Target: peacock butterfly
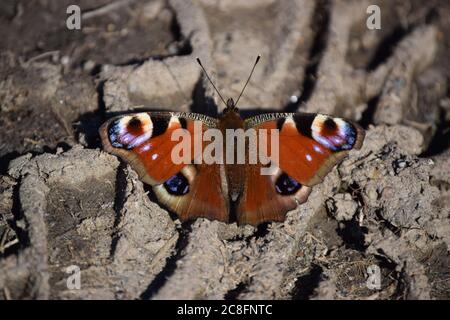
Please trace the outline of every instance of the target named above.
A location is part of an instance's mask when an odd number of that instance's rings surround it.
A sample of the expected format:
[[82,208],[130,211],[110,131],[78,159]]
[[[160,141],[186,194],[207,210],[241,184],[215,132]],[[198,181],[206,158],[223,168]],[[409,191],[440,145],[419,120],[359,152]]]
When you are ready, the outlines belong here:
[[[228,222],[236,221],[240,224],[257,225],[266,221],[283,221],[287,212],[306,202],[313,186],[321,182],[331,169],[354,149],[359,149],[362,145],[365,133],[361,127],[350,121],[323,114],[293,113],[269,113],[243,119],[240,115],[236,106],[249,80],[260,57],[259,55],[246,82],[235,104],[233,99],[224,100],[214,85],[199,59],[197,60],[216,91],[226,106],[218,119],[195,113],[175,112],[145,112],[124,115],[112,118],[103,124],[99,130],[104,149],[128,162],[144,182],[150,185],[159,202],[175,212],[182,221],[199,217]],[[278,155],[275,161],[270,157],[270,165],[276,169],[269,175],[262,174],[262,169],[269,165],[263,161],[239,163],[209,163],[194,161],[199,155],[199,151],[193,147],[188,157],[190,162],[173,161],[173,151],[179,143],[174,137],[175,132],[183,130],[192,141],[191,146],[195,146],[198,141],[206,148],[212,141],[204,138],[209,129],[224,134],[231,130],[240,130],[244,133],[251,129],[261,133],[264,129],[268,134],[266,138],[270,138],[272,132],[276,132]],[[244,147],[245,157],[248,161],[252,143],[246,141]],[[267,154],[274,149],[272,139],[264,139],[267,145]],[[225,138],[222,143],[225,149],[231,145]],[[238,153],[237,144],[230,148]]]

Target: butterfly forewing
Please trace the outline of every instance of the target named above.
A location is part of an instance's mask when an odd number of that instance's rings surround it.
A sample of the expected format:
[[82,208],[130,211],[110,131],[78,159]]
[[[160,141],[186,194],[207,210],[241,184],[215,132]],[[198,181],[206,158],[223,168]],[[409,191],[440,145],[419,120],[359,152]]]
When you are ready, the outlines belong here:
[[[247,126],[259,129],[266,129],[269,135],[272,129],[278,129],[279,135],[278,145],[279,157],[278,166],[291,177],[303,185],[312,186],[322,181],[326,174],[353,149],[360,149],[364,138],[364,130],[358,125],[350,121],[322,114],[294,113],[274,113],[259,116],[246,120]],[[269,145],[268,149],[271,150],[270,139],[267,139]]]

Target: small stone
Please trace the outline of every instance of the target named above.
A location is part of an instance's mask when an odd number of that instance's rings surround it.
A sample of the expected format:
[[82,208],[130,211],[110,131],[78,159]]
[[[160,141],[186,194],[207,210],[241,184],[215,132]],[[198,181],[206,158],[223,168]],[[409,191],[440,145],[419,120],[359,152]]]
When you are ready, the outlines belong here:
[[378,197],[378,193],[375,186],[371,185],[365,190],[365,193],[367,196],[370,202],[372,202],[372,203],[376,201]]
[[144,6],[142,10],[144,18],[150,20],[152,20],[158,17],[158,15],[161,11],[163,8],[163,2],[161,1],[154,1],[150,2],[145,5]]
[[91,60],[87,60],[83,65],[83,70],[87,72],[91,72],[95,67],[96,66],[95,62]]
[[61,59],[61,64],[66,66],[67,65],[70,63],[70,57],[65,55],[65,57],[64,55]]
[[334,197],[335,202],[334,204],[336,209],[334,213],[333,213],[337,221],[347,221],[352,219],[356,212],[358,208],[358,204],[352,198],[350,194],[346,193],[347,194],[339,194]]

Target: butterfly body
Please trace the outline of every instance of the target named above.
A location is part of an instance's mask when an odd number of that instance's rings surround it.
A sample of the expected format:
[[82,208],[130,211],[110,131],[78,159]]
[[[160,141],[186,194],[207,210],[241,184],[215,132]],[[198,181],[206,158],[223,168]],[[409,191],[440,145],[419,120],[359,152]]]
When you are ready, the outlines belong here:
[[[100,128],[100,133],[105,150],[119,156],[126,161],[136,170],[143,181],[150,184],[159,202],[175,212],[182,221],[199,217],[203,217],[228,222],[236,220],[239,224],[257,225],[265,221],[283,221],[287,212],[294,209],[300,204],[306,202],[312,186],[322,181],[326,174],[353,149],[361,148],[365,133],[358,125],[343,119],[320,114],[284,113],[275,113],[265,114],[247,119],[241,117],[231,98],[227,102],[227,107],[217,119],[193,113],[159,112],[139,113],[112,118]],[[210,129],[218,129],[225,138],[228,130],[239,130],[246,132],[251,129],[257,132],[277,132],[279,155],[277,161],[271,161],[276,170],[270,175],[262,174],[262,170],[269,165],[259,161],[255,163],[249,163],[252,143],[246,140],[244,151],[245,163],[196,163],[195,159],[200,155],[193,149],[190,163],[176,164],[171,157],[173,148],[177,145],[177,141],[173,141],[173,133],[178,129],[182,129],[189,133],[193,142],[199,137],[205,147],[211,142],[201,140],[200,136]],[[235,144],[232,150],[234,154],[233,159],[237,159],[240,151]],[[201,122],[200,134],[194,130],[196,120]],[[273,141],[267,137],[268,150],[274,150]],[[229,147],[230,141],[223,139],[224,151]]]
[[[245,165],[241,164],[229,163],[224,163],[224,169],[226,178],[228,192],[227,197],[233,201],[235,201],[242,192],[243,191],[245,170]],[[245,122],[241,117],[238,111],[234,106],[234,103],[232,99],[227,100],[227,107],[219,118],[218,127],[222,133],[222,136],[226,137],[226,129],[230,130],[245,129]],[[223,150],[227,150],[227,141],[225,138],[223,141],[224,145]],[[234,159],[237,159],[237,150],[235,150]]]

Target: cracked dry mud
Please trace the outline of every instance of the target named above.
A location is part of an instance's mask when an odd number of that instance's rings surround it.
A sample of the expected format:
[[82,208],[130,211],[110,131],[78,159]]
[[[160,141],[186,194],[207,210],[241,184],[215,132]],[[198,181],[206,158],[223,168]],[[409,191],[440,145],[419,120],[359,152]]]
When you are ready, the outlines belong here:
[[[0,299],[20,298],[87,299],[440,299],[450,298],[450,151],[449,147],[450,11],[449,1],[421,1],[257,0],[125,1],[122,8],[88,16],[80,32],[64,29],[65,9],[74,1],[8,1],[0,3],[0,101]],[[202,219],[182,224],[153,200],[148,188],[139,181],[135,172],[115,157],[101,151],[96,129],[109,116],[141,108],[214,113],[219,102],[194,61],[200,56],[225,96],[236,96],[257,53],[263,57],[240,104],[244,114],[254,114],[258,110],[323,112],[352,118],[368,129],[363,149],[354,152],[314,188],[308,202],[289,213],[284,223],[266,223],[257,228]],[[382,30],[366,29],[367,5],[379,4],[382,15]],[[68,290],[66,268],[72,264],[81,267],[81,290]],[[381,288],[374,290],[366,286],[369,266],[377,265],[381,272]],[[111,1],[77,1],[84,11],[94,13]]]

